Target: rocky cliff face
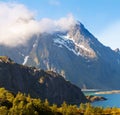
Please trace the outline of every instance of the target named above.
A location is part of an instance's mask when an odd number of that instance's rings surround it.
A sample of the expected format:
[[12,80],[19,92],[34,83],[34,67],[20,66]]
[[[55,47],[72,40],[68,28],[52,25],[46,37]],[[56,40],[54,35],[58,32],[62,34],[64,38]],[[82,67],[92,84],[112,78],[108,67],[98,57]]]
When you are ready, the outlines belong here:
[[9,48],[5,46],[0,45],[0,55],[5,55],[9,56],[17,62],[26,65],[30,66],[34,66],[38,68],[42,68],[46,70],[51,70],[61,74],[68,80],[72,82],[74,84],[82,88],[112,89],[119,89],[120,87],[119,83],[120,79],[120,56],[118,52],[114,51],[100,43],[80,22],[76,22],[78,23],[73,26],[71,26],[71,27],[68,31],[62,32],[55,32],[50,34],[46,33],[41,34],[37,36],[37,35],[33,36],[29,42],[26,46],[20,46],[13,48]]
[[87,101],[84,95],[79,88],[74,85],[73,85],[68,81],[66,81],[63,77],[56,73],[49,71],[38,70],[38,69],[30,67],[20,65],[15,63],[10,59],[7,57],[2,57],[4,56],[0,57],[0,87],[5,87],[6,89],[16,93],[19,91],[24,93],[29,94],[33,97],[39,97],[43,100],[47,98],[50,103],[55,103],[59,105],[63,103],[63,101],[65,101],[70,104],[78,104],[82,102],[84,102],[83,103]]
[[57,71],[59,73],[64,73],[65,78],[78,86],[82,88],[88,88],[109,89],[119,89],[120,87],[119,83],[117,82],[120,80],[119,75],[120,77],[120,55],[108,47],[106,47],[102,44],[86,29],[84,27],[81,23],[78,23],[78,24],[70,28],[69,32],[63,33],[57,32],[53,34],[45,34],[41,35],[36,39],[38,40],[36,45],[31,51],[29,54],[29,57],[26,63],[26,65],[33,65],[39,68],[43,68],[49,70]]

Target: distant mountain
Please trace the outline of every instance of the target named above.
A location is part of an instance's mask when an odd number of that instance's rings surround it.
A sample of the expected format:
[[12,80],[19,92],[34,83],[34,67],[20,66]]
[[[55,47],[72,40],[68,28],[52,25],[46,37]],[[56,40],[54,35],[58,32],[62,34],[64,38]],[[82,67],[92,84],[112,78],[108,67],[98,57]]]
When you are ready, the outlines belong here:
[[39,70],[35,68],[24,66],[18,64],[13,62],[12,60],[7,57],[0,57],[0,87],[4,87],[8,90],[13,92],[16,93],[19,91],[23,93],[29,94],[33,97],[34,97],[38,98],[39,96],[42,100],[49,99],[47,100],[51,103],[55,103],[59,105],[63,103],[65,101],[70,104],[79,104],[82,102],[86,102],[87,100],[83,93],[82,94],[81,89],[72,84],[68,81],[67,81],[61,76],[60,75],[50,71],[47,71]]
[[120,49],[118,48],[116,48],[115,51],[116,52],[119,54],[120,54]]
[[45,33],[38,35],[33,36],[29,42],[26,46],[20,46],[13,48],[9,48],[5,46],[1,45],[0,48],[0,55],[5,55],[9,56],[17,62],[22,64],[25,65],[33,66],[47,70],[52,70],[59,73],[65,77],[65,78],[81,88],[85,88],[104,89],[119,89],[120,87],[119,80],[120,82],[120,56],[118,52],[114,51],[110,48],[105,46],[96,39],[84,26],[84,25],[79,22],[78,22],[74,25],[72,25],[68,31],[60,32],[60,31],[52,33],[51,34]]

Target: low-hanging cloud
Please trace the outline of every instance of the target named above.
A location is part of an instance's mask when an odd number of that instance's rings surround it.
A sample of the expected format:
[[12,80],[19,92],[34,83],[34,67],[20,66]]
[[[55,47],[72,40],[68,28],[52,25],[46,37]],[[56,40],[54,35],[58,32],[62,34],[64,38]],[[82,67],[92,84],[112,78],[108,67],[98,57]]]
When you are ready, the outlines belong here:
[[15,46],[24,44],[34,35],[46,32],[51,33],[55,31],[65,31],[69,29],[71,25],[75,24],[76,22],[73,16],[71,15],[67,15],[69,16],[61,18],[58,20],[54,20],[47,18],[40,19],[39,21],[35,20],[35,17],[34,12],[31,11],[26,8],[23,4],[9,3],[0,3],[0,44],[3,44],[11,47],[15,47]]

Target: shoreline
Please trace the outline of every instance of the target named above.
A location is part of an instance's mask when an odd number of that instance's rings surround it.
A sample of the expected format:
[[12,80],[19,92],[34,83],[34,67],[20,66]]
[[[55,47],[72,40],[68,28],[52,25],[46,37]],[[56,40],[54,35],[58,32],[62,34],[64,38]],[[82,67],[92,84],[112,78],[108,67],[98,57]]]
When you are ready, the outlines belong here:
[[88,92],[95,91],[101,91],[98,89],[81,89],[81,91],[85,92],[90,91]]
[[113,90],[109,91],[102,91],[98,92],[100,91],[94,93],[97,94],[116,94],[120,93],[120,90]]
[[[120,93],[120,90],[108,90],[96,89],[81,89],[81,90],[83,93],[88,92],[94,92],[94,94],[115,94]],[[92,95],[93,95],[93,94],[92,93]]]

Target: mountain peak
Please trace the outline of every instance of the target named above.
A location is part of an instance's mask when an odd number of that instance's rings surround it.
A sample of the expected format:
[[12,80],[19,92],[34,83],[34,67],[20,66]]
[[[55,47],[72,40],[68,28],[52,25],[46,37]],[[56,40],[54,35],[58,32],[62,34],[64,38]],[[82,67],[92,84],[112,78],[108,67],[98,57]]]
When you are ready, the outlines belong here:
[[114,51],[120,55],[120,49],[118,48],[117,47]]
[[74,42],[78,47],[79,45],[79,48],[76,48],[80,50],[80,54],[81,53],[85,56],[91,58],[95,58],[96,56],[95,52],[91,47],[91,43],[92,45],[93,41],[97,40],[92,38],[94,38],[92,34],[85,28],[83,24],[78,21],[77,22],[73,27],[72,25],[67,34],[68,38]]
[[115,52],[120,52],[120,49],[118,47],[117,49],[116,47]]
[[[120,88],[120,86],[118,82],[120,79],[120,54],[112,50],[108,47],[105,46],[101,43],[85,28],[83,24],[78,21],[78,22],[71,26],[68,31],[56,31],[52,33],[45,33],[41,34],[38,36],[33,36],[26,46],[21,46],[14,48],[8,48],[5,46],[0,45],[0,55],[7,55],[11,58],[15,60],[15,62],[22,63],[29,66],[34,66],[42,69],[55,71],[60,74],[65,76],[65,78],[80,87],[95,88],[105,89],[106,88],[115,89]],[[119,51],[118,49],[115,51]]]

